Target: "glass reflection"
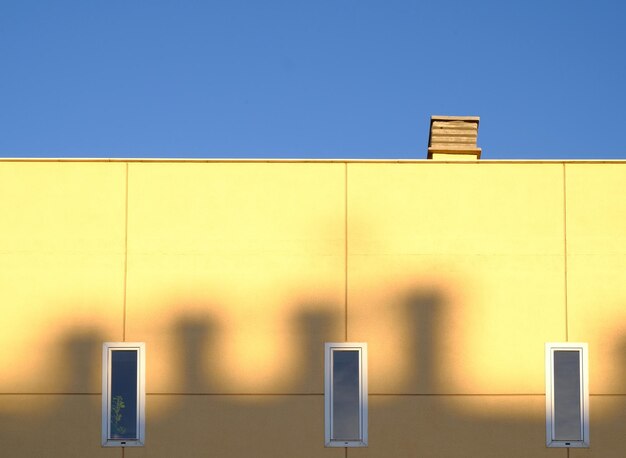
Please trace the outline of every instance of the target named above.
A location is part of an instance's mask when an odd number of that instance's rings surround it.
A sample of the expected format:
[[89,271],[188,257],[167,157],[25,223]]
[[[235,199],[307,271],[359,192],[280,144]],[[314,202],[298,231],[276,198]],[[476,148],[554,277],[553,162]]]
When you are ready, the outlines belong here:
[[110,438],[115,439],[137,439],[137,365],[138,352],[135,350],[113,350],[111,353],[111,373]]
[[555,440],[582,440],[581,425],[580,368],[580,352],[576,351],[554,351],[554,385]]
[[359,383],[359,351],[341,351],[335,350],[333,353],[333,364],[332,385],[333,392],[332,407],[333,411],[332,426],[332,433],[333,439],[349,441],[360,440]]

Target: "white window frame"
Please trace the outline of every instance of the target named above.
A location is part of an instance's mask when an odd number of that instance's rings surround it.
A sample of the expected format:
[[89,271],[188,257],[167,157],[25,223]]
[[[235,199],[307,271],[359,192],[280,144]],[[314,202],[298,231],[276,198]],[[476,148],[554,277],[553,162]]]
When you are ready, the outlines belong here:
[[[145,441],[145,343],[141,342],[103,342],[102,363],[102,427],[101,438],[103,447],[132,447],[143,446]],[[137,350],[137,439],[114,439],[110,437],[111,399],[111,353],[116,350]]]
[[[545,348],[546,414],[546,447],[553,447],[589,448],[589,400],[588,377],[588,343],[546,343]],[[582,440],[572,440],[564,441],[555,439],[554,382],[554,353],[557,351],[578,351],[580,364],[580,384],[581,426]]]
[[[368,396],[367,343],[325,343],[325,447],[366,447],[368,444]],[[333,353],[336,351],[358,351],[359,355],[359,389],[360,431],[359,440],[352,441],[336,440],[332,438],[333,424],[333,394],[332,390],[333,384]]]

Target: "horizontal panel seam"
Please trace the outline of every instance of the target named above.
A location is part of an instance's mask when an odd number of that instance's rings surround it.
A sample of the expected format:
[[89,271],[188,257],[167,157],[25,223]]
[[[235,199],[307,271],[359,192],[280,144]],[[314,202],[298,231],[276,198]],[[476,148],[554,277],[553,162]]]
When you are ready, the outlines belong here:
[[[390,396],[437,397],[457,397],[461,396],[470,397],[484,397],[489,396],[493,397],[504,396],[545,396],[545,393],[369,393],[368,396]],[[152,396],[323,396],[324,392],[314,393],[193,393],[173,392],[169,393],[159,392],[149,392],[145,395]],[[80,393],[64,392],[3,392],[0,396],[100,396],[102,392],[84,392]],[[590,393],[589,396],[594,397],[626,397],[626,393]]]

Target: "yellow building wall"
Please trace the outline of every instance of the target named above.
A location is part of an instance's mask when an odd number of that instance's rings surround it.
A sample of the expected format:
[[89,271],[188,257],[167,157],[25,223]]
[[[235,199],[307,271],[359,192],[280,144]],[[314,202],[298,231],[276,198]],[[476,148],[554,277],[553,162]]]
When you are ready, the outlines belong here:
[[[155,163],[129,165],[128,234],[127,339],[147,341],[147,374],[151,392],[274,393],[320,393],[323,388],[323,342],[343,339],[345,283],[344,254],[345,173],[343,164],[255,163]],[[186,365],[172,370],[172,362]]]
[[[0,306],[2,310],[2,330],[0,334],[0,393],[96,393],[101,390],[100,368],[92,362],[100,359],[102,341],[122,339],[124,280],[125,163],[0,162]],[[78,370],[87,372],[77,378],[72,373]]]
[[[625,444],[626,342],[626,163],[564,162],[439,162],[253,161],[232,162],[138,161],[14,161],[0,161],[0,441],[7,456],[244,457],[345,457],[345,450],[324,448],[323,342],[348,340],[369,342],[369,448],[347,450],[350,457],[426,456],[449,457],[567,457],[567,450],[545,448],[544,342],[565,340],[590,342],[591,449],[571,450],[569,457],[622,457]],[[124,450],[100,447],[101,346],[103,341],[146,341],[147,373],[146,447]]]
[[626,394],[626,171],[626,164],[566,164],[566,183],[568,191],[566,205],[567,212],[568,322],[570,340],[589,342],[590,371],[590,389],[593,394]]
[[544,351],[543,342],[565,340],[564,230],[562,166],[557,164],[434,164],[350,164],[348,172],[349,193],[348,242],[349,339],[369,341],[370,389],[372,393],[539,394],[544,391],[542,356]]

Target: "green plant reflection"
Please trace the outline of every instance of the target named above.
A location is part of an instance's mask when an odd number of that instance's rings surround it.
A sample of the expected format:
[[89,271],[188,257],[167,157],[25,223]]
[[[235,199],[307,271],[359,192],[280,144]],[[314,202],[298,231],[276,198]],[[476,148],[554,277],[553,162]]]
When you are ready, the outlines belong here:
[[113,435],[119,437],[124,435],[127,429],[121,424],[122,420],[122,414],[121,410],[126,407],[122,395],[115,395],[112,400],[112,423]]

